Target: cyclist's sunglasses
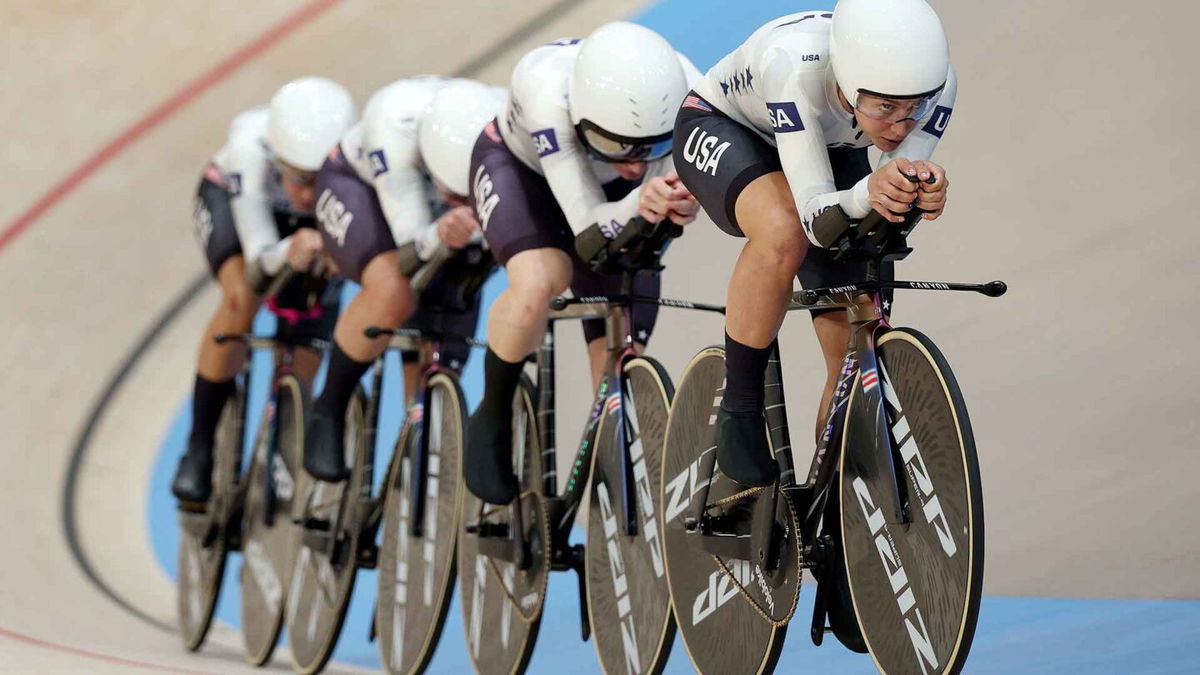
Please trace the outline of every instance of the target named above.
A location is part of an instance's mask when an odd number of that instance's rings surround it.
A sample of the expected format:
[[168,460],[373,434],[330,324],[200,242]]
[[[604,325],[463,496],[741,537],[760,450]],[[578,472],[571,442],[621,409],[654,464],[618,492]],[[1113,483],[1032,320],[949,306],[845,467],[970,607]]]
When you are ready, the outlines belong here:
[[284,179],[293,184],[307,185],[311,185],[315,183],[317,176],[317,171],[312,171],[300,169],[291,165],[275,156],[271,161],[274,168],[280,175]]
[[600,161],[608,163],[646,162],[664,158],[672,152],[672,132],[650,137],[627,137],[612,133],[585,119],[576,124],[576,132],[590,156]]
[[944,86],[943,84],[935,90],[914,96],[896,97],[860,89],[856,109],[870,119],[893,124],[910,120],[921,120],[928,116],[934,109]]

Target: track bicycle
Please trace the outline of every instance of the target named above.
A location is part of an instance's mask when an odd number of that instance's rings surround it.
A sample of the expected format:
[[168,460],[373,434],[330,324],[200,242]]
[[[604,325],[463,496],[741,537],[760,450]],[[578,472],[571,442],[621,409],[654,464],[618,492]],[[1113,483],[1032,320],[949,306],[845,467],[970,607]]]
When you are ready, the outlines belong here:
[[[494,269],[490,254],[475,244],[455,253],[443,246],[410,280],[413,291],[434,324],[427,330],[369,328],[364,332],[369,339],[390,334],[389,350],[416,353],[423,368],[416,401],[407,410],[379,496],[374,495],[375,451],[384,382],[384,355],[373,364],[369,392],[359,384],[347,408],[345,446],[349,478],[339,485],[314,480],[304,472],[298,494],[303,495],[297,520],[301,525],[287,616],[289,635],[296,670],[306,673],[319,672],[327,662],[341,633],[358,569],[379,569],[379,587],[370,638],[378,640],[385,670],[396,673],[421,673],[432,657],[442,631],[455,579],[455,538],[462,498],[459,462],[466,410],[457,366],[444,359],[444,348],[451,340],[481,346],[469,336],[442,332],[451,315],[477,312],[480,287]],[[382,547],[376,542],[382,524]]]
[[797,606],[803,570],[809,569],[818,581],[810,637],[818,646],[829,631],[851,650],[870,654],[881,673],[953,673],[961,670],[971,644],[979,609],[983,568],[983,503],[975,444],[963,396],[944,356],[929,338],[915,330],[890,326],[885,290],[973,291],[996,298],[1008,289],[1000,280],[982,284],[900,281],[881,278],[882,263],[901,260],[911,252],[906,240],[920,214],[899,225],[871,216],[849,232],[836,247],[840,259],[867,261],[867,279],[849,286],[802,290],[794,295],[792,309],[846,308],[852,331],[835,393],[807,477],[797,479],[792,459],[778,348],[773,351],[767,368],[764,419],[780,478],[765,488],[747,489],[721,474],[716,466],[715,423],[724,388],[724,349],[714,346],[699,353],[687,367],[672,407],[663,458],[661,495],[664,511],[666,569],[679,627],[694,666],[701,673],[772,672]]
[[180,504],[182,532],[179,550],[178,606],[181,634],[189,651],[202,645],[214,613],[229,552],[241,550],[244,559],[241,571],[243,635],[247,660],[259,666],[269,660],[277,641],[282,617],[282,592],[290,565],[290,505],[298,456],[295,451],[304,431],[295,427],[296,410],[307,403],[307,383],[294,372],[295,350],[301,347],[319,355],[329,346],[314,323],[326,312],[336,313],[336,288],[329,289],[320,274],[298,274],[286,266],[264,292],[267,309],[279,319],[275,335],[215,335],[217,344],[240,342],[252,351],[268,350],[275,356],[269,395],[254,443],[249,470],[243,476],[244,436],[252,365],[249,357],[235,381],[235,389],[222,408],[214,444],[213,492],[205,505]]
[[[479,673],[520,673],[527,667],[540,628],[549,572],[574,570],[578,575],[582,640],[595,634],[595,649],[605,672],[659,673],[668,658],[675,630],[663,574],[660,508],[657,489],[663,439],[673,390],[669,376],[656,360],[635,352],[631,310],[635,303],[654,303],[665,307],[717,311],[723,308],[632,294],[634,275],[662,269],[658,262],[667,243],[682,230],[669,222],[655,227],[639,219],[628,225],[595,262],[595,269],[623,274],[623,289],[620,295],[554,299],[547,333],[535,354],[537,382],[523,374],[513,401],[513,454],[520,495],[508,506],[490,505],[466,492],[458,556],[461,601],[470,657]],[[555,431],[555,324],[562,320],[603,318],[606,326],[608,358],[564,491],[559,491]],[[578,509],[588,499],[586,544],[572,544],[569,540]]]

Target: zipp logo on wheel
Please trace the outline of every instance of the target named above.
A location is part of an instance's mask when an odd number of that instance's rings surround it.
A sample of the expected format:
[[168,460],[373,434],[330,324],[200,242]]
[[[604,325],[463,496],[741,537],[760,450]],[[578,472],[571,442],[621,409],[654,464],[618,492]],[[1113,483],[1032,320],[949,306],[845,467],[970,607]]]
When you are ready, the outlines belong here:
[[607,483],[598,481],[596,486],[606,542],[606,551],[608,556],[614,591],[617,602],[617,620],[621,627],[622,646],[625,666],[628,673],[636,673],[641,672],[635,625],[625,566],[616,537],[618,530],[617,519],[613,510]]
[[892,424],[891,429],[912,484],[917,488],[917,496],[922,506],[921,510],[928,524],[932,526],[937,533],[942,549],[948,557],[953,557],[957,551],[957,546],[953,538],[947,517],[936,494],[933,482],[887,372],[881,362],[878,369],[882,376],[883,394],[886,401],[895,411],[895,420]]
[[929,668],[938,669],[939,661],[934,649],[906,571],[896,549],[881,509],[876,507],[868,487],[861,477],[856,477],[853,482],[854,492],[876,546],[885,574],[889,580],[894,597],[922,672],[928,674]]

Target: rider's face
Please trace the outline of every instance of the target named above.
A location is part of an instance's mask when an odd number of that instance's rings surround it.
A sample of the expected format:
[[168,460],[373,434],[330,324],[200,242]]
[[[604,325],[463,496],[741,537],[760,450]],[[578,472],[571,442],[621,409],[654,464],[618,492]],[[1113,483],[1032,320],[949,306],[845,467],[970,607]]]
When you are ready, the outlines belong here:
[[638,180],[645,174],[646,168],[646,163],[640,161],[632,162],[612,163],[611,165],[615,168],[621,178],[628,180]]
[[854,113],[859,126],[878,149],[884,152],[894,151],[917,126],[918,120],[908,120],[892,123],[873,119],[856,110]]
[[315,205],[315,183],[295,181],[284,175],[281,179],[281,183],[294,209],[301,212],[309,212],[313,210]]

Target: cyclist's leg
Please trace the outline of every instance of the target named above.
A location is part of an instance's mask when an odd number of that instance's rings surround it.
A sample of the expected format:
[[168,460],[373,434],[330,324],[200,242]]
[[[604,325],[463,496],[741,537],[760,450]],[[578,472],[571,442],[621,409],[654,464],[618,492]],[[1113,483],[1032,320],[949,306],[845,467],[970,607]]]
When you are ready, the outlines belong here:
[[235,388],[233,380],[244,364],[247,354],[246,346],[238,341],[218,345],[214,338],[218,333],[237,334],[249,331],[259,303],[246,279],[244,259],[234,226],[227,190],[207,179],[201,182],[196,204],[197,234],[213,275],[221,287],[221,299],[201,338],[193,394],[193,420],[187,450],[181,458],[172,488],[178,499],[193,502],[206,502],[211,491],[212,451],[216,427],[225,401]]
[[[841,366],[850,336],[850,329],[845,310],[832,309],[812,312],[813,324],[825,361],[827,376],[815,422],[815,438],[820,441],[830,400],[839,381]],[[833,287],[854,284],[866,280],[867,266],[862,263],[842,263],[834,261],[831,252],[814,247],[806,257],[796,276],[803,288]],[[830,149],[829,156],[837,190],[849,189],[871,171],[866,148],[860,149]],[[893,263],[885,263],[880,273],[886,278],[891,278]],[[884,297],[891,299],[890,291]]]
[[[413,302],[408,280],[401,274],[396,246],[374,189],[361,180],[339,153],[325,162],[317,178],[318,200],[326,205],[318,213],[325,248],[344,277],[360,283],[362,289],[337,319],[324,388],[314,404],[305,439],[305,469],[316,478],[326,481],[340,481],[346,476],[343,447],[346,408],[361,377],[386,347],[387,337],[367,338],[363,331],[371,325],[391,327],[400,325],[410,312]],[[324,216],[333,213],[344,214],[334,222],[327,222]]]
[[493,304],[488,315],[488,348],[484,364],[485,385],[483,398],[469,422],[465,452],[464,475],[468,487],[476,496],[490,503],[504,504],[514,499],[519,485],[512,470],[511,423],[513,398],[526,357],[536,348],[545,331],[550,299],[565,291],[571,280],[573,236],[547,182],[510,153],[491,124],[478,139],[471,161],[472,189],[471,202],[485,229],[486,238],[498,262],[506,268],[509,285]]
[[[765,485],[774,479],[777,468],[770,454],[762,417],[765,371],[772,347],[790,298],[794,275],[809,247],[776,150],[752,131],[702,104],[685,103],[677,118],[675,137],[685,140],[683,162],[676,162],[681,177],[711,218],[725,233],[749,238],[738,259],[729,284],[726,324],[726,382],[718,423],[718,461],[724,474],[746,485]],[[722,147],[719,162],[694,150],[701,142],[713,148]]]

